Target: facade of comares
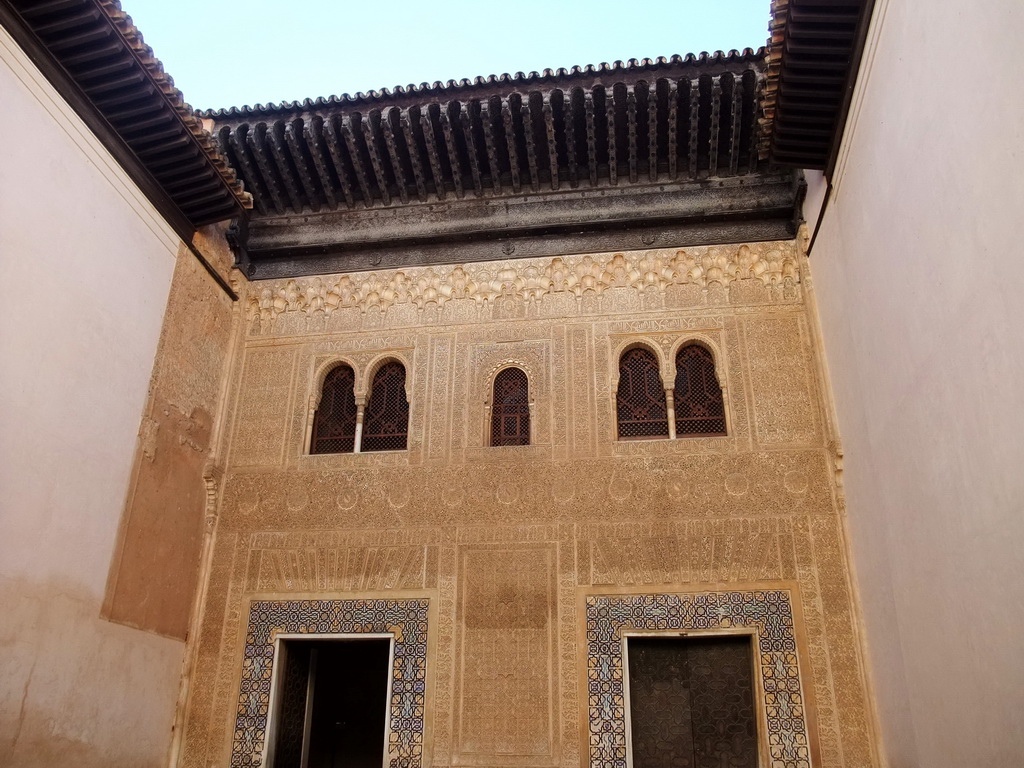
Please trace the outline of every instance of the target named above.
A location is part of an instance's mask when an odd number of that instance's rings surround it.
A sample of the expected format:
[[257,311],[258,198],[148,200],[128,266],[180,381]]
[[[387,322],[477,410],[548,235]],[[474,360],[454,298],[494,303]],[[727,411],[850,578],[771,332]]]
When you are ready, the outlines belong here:
[[[706,633],[741,630],[759,638],[756,686],[766,765],[872,766],[875,760],[843,530],[842,474],[814,322],[806,261],[797,240],[742,245],[647,250],[257,282],[244,286],[231,343],[235,359],[216,451],[226,459],[208,508],[217,530],[194,663],[184,734],[183,765],[251,766],[262,760],[272,665],[252,662],[267,655],[276,633],[392,632],[404,637],[420,664],[393,672],[415,703],[391,699],[389,754],[393,765],[560,766],[621,764],[625,757],[621,648],[597,642],[602,631],[617,641],[626,629]],[[620,353],[639,344],[655,352],[670,390],[676,349],[694,340],[712,351],[727,410],[727,436],[632,441],[616,440],[615,396]],[[407,451],[309,455],[312,420],[325,373],[342,361],[355,369],[357,401],[382,360],[403,363],[410,409]],[[495,374],[506,366],[521,367],[530,379],[531,445],[489,447],[486,411]]]

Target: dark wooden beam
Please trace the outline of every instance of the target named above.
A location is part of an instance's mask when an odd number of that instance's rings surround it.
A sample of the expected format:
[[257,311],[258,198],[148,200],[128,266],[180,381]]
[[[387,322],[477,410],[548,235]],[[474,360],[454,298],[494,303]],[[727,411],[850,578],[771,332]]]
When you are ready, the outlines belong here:
[[321,121],[315,119],[304,122],[303,130],[320,186],[327,201],[328,207],[333,210],[338,208],[338,202],[334,189],[334,185],[328,169],[330,160],[329,153],[324,146]]
[[377,121],[378,127],[381,119],[379,110],[374,110],[362,120],[360,126],[363,139],[368,151],[375,180],[377,193],[385,206],[391,205],[391,198],[380,150],[378,138],[373,123]]
[[402,133],[408,152],[413,173],[414,182],[417,192],[417,196],[420,202],[426,202],[428,198],[425,175],[423,164],[423,158],[416,138],[413,119],[408,109],[403,109],[400,114],[400,122]]
[[711,117],[709,135],[709,176],[717,176],[719,148],[721,115],[722,87],[720,74],[712,77],[711,104]]
[[340,127],[343,139],[355,172],[357,181],[362,195],[362,199],[365,207],[370,208],[373,204],[373,197],[371,193],[367,171],[360,155],[357,143],[356,131],[361,131],[361,117],[356,115],[350,115],[347,120],[343,120]]
[[400,200],[404,205],[409,203],[408,182],[399,157],[397,142],[392,123],[393,116],[398,110],[394,108],[382,112],[380,125],[384,141],[397,186]]
[[628,141],[628,163],[630,183],[637,183],[638,179],[637,113],[637,106],[635,90],[635,86],[629,85],[626,90],[626,98]]
[[548,153],[548,160],[551,189],[557,191],[559,188],[559,165],[557,153],[557,139],[554,126],[553,111],[550,94],[546,94],[543,103],[543,115],[546,134]]
[[598,185],[598,168],[597,145],[594,98],[591,92],[587,91],[584,95],[585,117],[587,140],[587,163],[591,188]]
[[525,141],[527,150],[527,157],[531,180],[531,188],[534,193],[538,193],[540,189],[539,182],[539,170],[535,140],[535,132],[531,107],[528,98],[524,98],[522,105],[522,117],[524,128]]
[[504,97],[502,101],[501,111],[505,132],[507,152],[509,159],[511,183],[514,194],[519,194],[521,190],[520,173],[514,117],[509,97]]
[[698,173],[698,133],[700,92],[699,79],[695,78],[690,81],[688,107],[689,105],[689,118],[688,141],[689,146],[688,163],[688,171],[691,179],[697,179]]
[[502,194],[501,174],[494,134],[494,127],[492,117],[490,113],[490,104],[486,99],[480,102],[482,124],[489,170],[489,178],[492,190],[497,195]]
[[675,79],[669,79],[668,84],[668,138],[667,156],[669,179],[674,182],[678,177],[678,159],[679,155],[678,134],[678,112],[679,92],[678,85]]
[[463,172],[457,150],[450,112],[453,108],[450,103],[442,106],[440,110],[440,118],[454,187],[457,199],[464,197]]
[[355,198],[351,180],[344,164],[344,160],[342,155],[344,139],[340,137],[335,125],[335,118],[329,116],[323,120],[322,129],[327,149],[331,162],[339,181],[339,186],[347,208],[351,210],[355,207]]
[[427,150],[427,154],[436,195],[439,200],[444,201],[446,197],[446,186],[439,155],[435,131],[430,112],[438,108],[432,106],[428,106],[420,111],[420,122]]
[[579,183],[578,172],[578,165],[576,143],[576,134],[574,118],[575,111],[573,102],[576,91],[563,91],[561,115],[565,139],[567,165],[569,181],[572,188],[577,188]]

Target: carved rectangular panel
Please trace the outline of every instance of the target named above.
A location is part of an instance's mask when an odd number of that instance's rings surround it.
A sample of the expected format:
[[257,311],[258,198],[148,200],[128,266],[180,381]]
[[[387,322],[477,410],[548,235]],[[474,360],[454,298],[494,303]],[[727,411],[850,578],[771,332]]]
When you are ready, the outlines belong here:
[[557,701],[557,666],[554,630],[556,555],[555,545],[503,546],[468,546],[461,551],[457,685],[457,731],[453,763],[462,765],[543,766],[556,764],[554,709]]
[[432,337],[430,345],[429,401],[420,405],[429,408],[427,434],[427,461],[443,460],[447,458],[450,445],[449,420],[451,385],[450,381],[453,363],[454,335]]
[[373,592],[390,589],[413,589],[434,587],[436,580],[436,547],[406,546],[356,547],[305,547],[254,550],[251,555],[247,584],[249,590],[259,592],[310,592],[314,591],[347,592]]
[[590,327],[574,326],[569,330],[571,359],[570,368],[570,393],[572,401],[572,409],[570,425],[574,454],[578,456],[594,456],[593,439],[593,426],[595,414],[594,389],[594,377],[592,373],[592,345]]
[[241,384],[239,390],[242,394],[237,404],[236,419],[230,459],[233,465],[260,465],[280,463],[282,459],[292,383],[293,364],[298,349],[248,349],[246,354]]
[[697,521],[680,521],[665,530],[643,525],[586,526],[582,532],[581,551],[586,558],[588,584],[599,585],[706,583],[728,581],[753,581],[796,578],[795,570],[787,564],[792,563],[792,520],[768,519]]
[[787,444],[811,442],[815,436],[814,400],[809,355],[805,346],[801,317],[796,314],[762,317],[744,322],[748,348],[749,370],[753,398],[757,441],[763,444]]

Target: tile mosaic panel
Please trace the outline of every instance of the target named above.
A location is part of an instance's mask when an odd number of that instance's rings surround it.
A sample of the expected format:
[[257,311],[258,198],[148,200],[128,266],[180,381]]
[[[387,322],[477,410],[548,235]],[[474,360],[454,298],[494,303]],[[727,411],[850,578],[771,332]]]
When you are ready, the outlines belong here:
[[810,768],[810,748],[798,665],[791,598],[788,590],[592,596],[586,599],[587,668],[590,768],[626,768],[627,736],[622,633],[632,631],[703,631],[753,629],[760,670],[765,721],[758,726],[766,732],[771,768]]
[[255,768],[261,765],[265,744],[276,636],[281,633],[324,634],[388,633],[394,634],[394,656],[389,707],[389,732],[388,755],[390,768],[421,768],[423,756],[428,599],[367,599],[363,600],[281,600],[255,601],[251,604],[230,763],[231,768]]

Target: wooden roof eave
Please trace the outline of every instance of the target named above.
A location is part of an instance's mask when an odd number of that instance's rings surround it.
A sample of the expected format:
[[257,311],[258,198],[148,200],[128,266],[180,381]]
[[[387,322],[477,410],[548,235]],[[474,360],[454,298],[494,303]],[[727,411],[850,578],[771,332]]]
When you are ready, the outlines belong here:
[[821,170],[830,178],[833,172],[858,72],[874,0],[839,0],[825,4],[817,0],[773,0],[769,44],[766,54],[766,72],[759,156],[779,166]]
[[[252,200],[206,133],[128,17],[115,0],[69,0],[59,3],[38,3],[27,0],[0,0],[0,22],[186,243],[190,243],[197,227],[209,222],[242,216]],[[150,166],[150,158],[161,158],[161,166],[178,152],[187,160],[202,159],[201,164],[195,167],[194,188],[176,183],[172,189],[161,184],[159,168]],[[196,199],[206,201],[197,207]]]

